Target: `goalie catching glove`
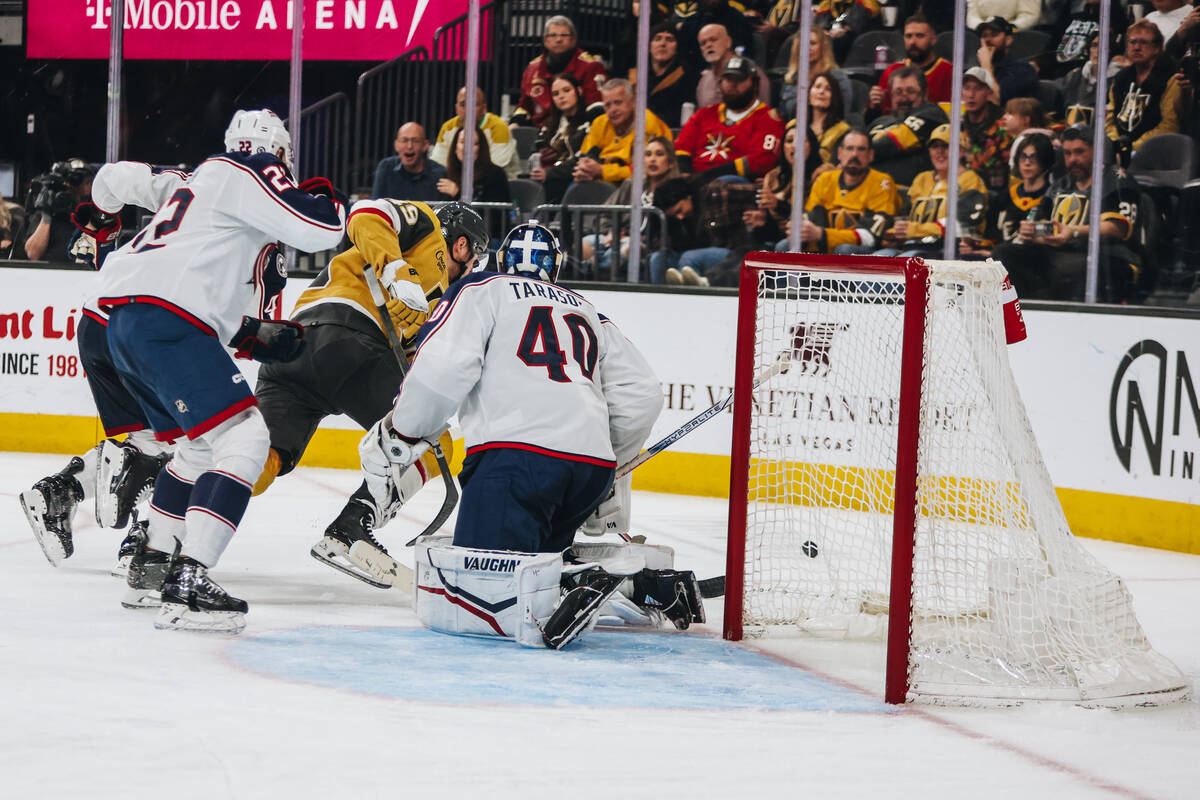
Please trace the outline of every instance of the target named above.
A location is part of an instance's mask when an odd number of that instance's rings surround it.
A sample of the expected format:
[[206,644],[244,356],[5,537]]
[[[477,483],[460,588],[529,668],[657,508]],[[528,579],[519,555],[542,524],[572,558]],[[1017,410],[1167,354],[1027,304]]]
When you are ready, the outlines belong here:
[[380,272],[380,282],[388,296],[386,306],[394,326],[406,337],[416,334],[416,329],[428,319],[429,309],[427,300],[420,285],[405,276],[415,272],[404,259],[397,259],[386,264]]
[[235,349],[235,357],[243,359],[252,359],[267,364],[289,362],[299,357],[305,348],[304,338],[305,332],[303,326],[289,320],[273,321],[244,316],[241,326],[230,341],[229,346]]

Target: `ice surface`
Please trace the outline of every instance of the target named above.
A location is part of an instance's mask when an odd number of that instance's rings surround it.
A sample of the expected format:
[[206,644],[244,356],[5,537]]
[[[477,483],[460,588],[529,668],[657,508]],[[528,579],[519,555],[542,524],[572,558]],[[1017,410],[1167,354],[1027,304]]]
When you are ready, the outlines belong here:
[[[1025,798],[1130,797],[1193,798],[1200,796],[1200,710],[1194,700],[1167,708],[1117,712],[1053,706],[993,710],[928,708],[889,710],[881,704],[883,651],[879,645],[791,639],[732,645],[719,641],[720,601],[708,601],[709,622],[686,633],[597,632],[562,653],[529,651],[504,642],[445,637],[420,630],[403,594],[369,587],[313,561],[307,552],[359,479],[352,471],[299,469],[255,499],[214,577],[251,606],[246,633],[230,637],[153,630],[153,613],[121,609],[122,584],[108,575],[121,536],[77,515],[76,554],[56,570],[49,566],[28,531],[16,494],[65,464],[64,456],[2,454],[0,475],[0,798],[371,798],[436,797],[771,798]],[[1127,581],[1147,636],[1197,682],[1200,670],[1200,558],[1089,540],[1086,546]],[[677,550],[676,564],[707,577],[723,572],[725,501],[636,493],[635,531]],[[429,487],[379,537],[395,551],[437,511],[441,489]]]

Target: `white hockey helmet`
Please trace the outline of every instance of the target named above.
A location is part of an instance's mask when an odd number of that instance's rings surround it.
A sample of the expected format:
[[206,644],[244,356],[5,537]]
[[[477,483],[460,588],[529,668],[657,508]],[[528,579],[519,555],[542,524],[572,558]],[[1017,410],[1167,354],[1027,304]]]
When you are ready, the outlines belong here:
[[258,110],[239,110],[234,113],[225,133],[226,152],[241,152],[251,154],[262,152],[276,154],[281,148],[284,152],[282,159],[290,168],[292,164],[292,156],[290,135],[281,119],[272,111],[268,109]]

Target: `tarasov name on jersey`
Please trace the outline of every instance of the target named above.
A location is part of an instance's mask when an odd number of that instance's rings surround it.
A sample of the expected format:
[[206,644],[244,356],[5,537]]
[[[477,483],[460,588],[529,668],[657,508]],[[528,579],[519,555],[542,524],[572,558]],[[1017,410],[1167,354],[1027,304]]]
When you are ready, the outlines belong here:
[[510,285],[515,297],[519,300],[530,297],[540,297],[571,305],[577,307],[581,305],[580,299],[571,293],[560,290],[556,286],[531,280],[514,282]]

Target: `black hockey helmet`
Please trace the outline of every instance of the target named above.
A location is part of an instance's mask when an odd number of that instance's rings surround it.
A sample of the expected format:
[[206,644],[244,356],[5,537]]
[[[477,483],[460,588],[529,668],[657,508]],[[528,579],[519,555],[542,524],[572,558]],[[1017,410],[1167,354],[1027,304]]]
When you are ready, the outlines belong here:
[[473,252],[479,257],[487,253],[490,237],[486,224],[479,214],[464,203],[455,201],[447,204],[437,211],[443,235],[450,249],[460,236],[466,236]]
[[512,228],[497,251],[498,268],[506,273],[523,275],[551,282],[555,282],[563,260],[563,252],[554,232],[532,220]]

